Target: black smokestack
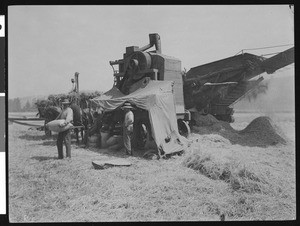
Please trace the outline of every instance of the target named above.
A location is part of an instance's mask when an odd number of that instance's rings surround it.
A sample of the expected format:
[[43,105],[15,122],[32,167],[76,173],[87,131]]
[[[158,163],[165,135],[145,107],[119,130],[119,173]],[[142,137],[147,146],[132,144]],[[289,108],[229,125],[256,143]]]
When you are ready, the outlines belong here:
[[156,33],[152,33],[154,34],[149,34],[150,44],[151,46],[155,45],[156,51],[159,53],[161,53],[161,43],[160,36]]

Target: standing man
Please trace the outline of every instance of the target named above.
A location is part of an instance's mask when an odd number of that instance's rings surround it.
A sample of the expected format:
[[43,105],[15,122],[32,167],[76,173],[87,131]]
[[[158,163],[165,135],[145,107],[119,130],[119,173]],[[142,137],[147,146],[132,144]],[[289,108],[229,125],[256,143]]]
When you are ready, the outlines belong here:
[[[71,157],[71,136],[70,129],[67,130],[59,133],[58,134],[57,144],[58,154],[58,159],[63,159],[63,142],[65,143],[66,149],[66,157],[72,158]],[[69,107],[70,103],[68,99],[64,99],[62,102],[62,104],[63,108],[61,113],[60,113],[56,119],[65,119],[65,123],[64,121],[60,126],[63,127],[67,125],[68,124],[73,122],[73,110]]]
[[132,111],[131,111],[133,108],[130,103],[126,102],[122,108],[124,110],[125,114],[123,126],[123,138],[125,150],[125,153],[129,155],[132,155],[131,142],[133,131],[134,115]]

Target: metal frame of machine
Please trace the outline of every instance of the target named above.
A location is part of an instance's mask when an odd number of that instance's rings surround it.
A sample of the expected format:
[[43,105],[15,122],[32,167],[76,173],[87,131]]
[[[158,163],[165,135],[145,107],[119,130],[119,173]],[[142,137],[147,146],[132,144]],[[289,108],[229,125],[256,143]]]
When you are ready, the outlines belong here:
[[[161,43],[160,37],[157,33],[149,34],[150,43],[142,47],[134,46],[127,47],[122,59],[109,62],[113,69],[114,85],[125,95],[132,93],[139,88],[139,81],[146,77],[156,80],[165,80],[174,82],[174,96],[176,113],[178,120],[178,125],[179,131],[185,133],[189,132],[188,122],[193,119],[193,112],[197,112],[203,114],[213,114],[217,119],[229,122],[234,122],[232,105],[244,97],[246,93],[254,89],[263,79],[263,77],[253,80],[254,77],[263,73],[273,73],[277,70],[294,62],[294,47],[269,58],[246,53],[226,58],[221,60],[191,68],[187,73],[183,73],[180,60],[176,58],[162,54]],[[152,51],[145,51],[154,46],[156,49]],[[114,68],[117,64],[118,68]]]

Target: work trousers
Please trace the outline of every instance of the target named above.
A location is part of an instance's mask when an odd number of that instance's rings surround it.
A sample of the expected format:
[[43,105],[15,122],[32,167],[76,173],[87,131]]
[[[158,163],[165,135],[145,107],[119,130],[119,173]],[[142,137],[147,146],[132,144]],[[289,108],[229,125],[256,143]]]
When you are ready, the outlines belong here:
[[131,152],[131,141],[133,133],[133,132],[128,129],[127,127],[123,126],[123,136],[124,146],[127,151]]
[[68,130],[58,133],[57,144],[58,153],[58,157],[59,159],[63,159],[63,142],[65,143],[66,149],[66,157],[70,157],[71,159],[71,135],[70,130]]

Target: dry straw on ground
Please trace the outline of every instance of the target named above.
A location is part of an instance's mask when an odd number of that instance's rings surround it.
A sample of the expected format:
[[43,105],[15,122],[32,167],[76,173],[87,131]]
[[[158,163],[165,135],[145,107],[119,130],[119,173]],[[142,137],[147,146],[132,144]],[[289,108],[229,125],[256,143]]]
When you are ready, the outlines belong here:
[[[143,153],[136,152],[134,157],[127,157],[121,152],[105,149],[90,148],[86,149],[76,146],[73,138],[71,160],[58,160],[55,139],[46,138],[41,131],[30,130],[25,126],[14,124],[9,126],[8,166],[9,180],[9,218],[11,222],[46,222],[145,221],[219,221],[221,216],[225,215],[225,220],[289,220],[295,218],[295,147],[289,143],[285,145],[276,145],[265,147],[234,144],[227,138],[218,133],[198,134],[192,134],[190,139],[193,141],[189,150],[181,156],[173,156],[169,159],[149,160],[142,158]],[[129,167],[115,167],[102,170],[95,170],[91,161],[110,159],[115,157],[127,159],[133,164]]]

